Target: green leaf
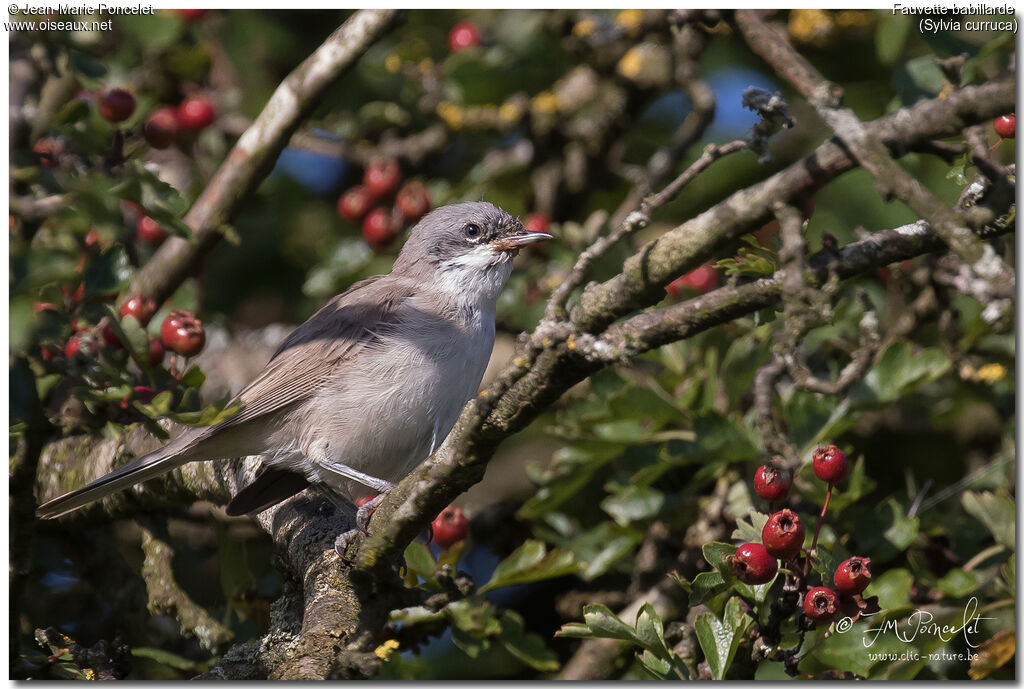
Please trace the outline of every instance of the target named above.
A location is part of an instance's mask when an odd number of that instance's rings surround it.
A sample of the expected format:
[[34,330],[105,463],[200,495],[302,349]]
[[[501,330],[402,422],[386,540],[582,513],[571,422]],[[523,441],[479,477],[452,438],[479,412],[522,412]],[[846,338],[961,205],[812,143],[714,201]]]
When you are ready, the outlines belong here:
[[946,81],[944,75],[937,65],[933,55],[925,55],[908,61],[905,65],[905,71],[914,85],[919,89],[927,94],[934,95],[939,93]]
[[80,75],[91,80],[99,79],[106,75],[107,69],[104,63],[84,53],[75,50],[69,51],[71,69]]
[[840,563],[847,558],[838,555],[829,548],[824,546],[819,542],[812,561],[812,569],[821,576],[821,584],[829,587],[833,587],[833,576]]
[[601,506],[620,526],[627,526],[633,522],[643,520],[655,516],[664,505],[665,497],[663,493],[649,488],[634,485],[630,485],[601,501]]
[[635,627],[637,639],[640,645],[651,652],[662,658],[669,658],[670,654],[664,640],[664,630],[661,618],[651,603],[645,603],[638,612]]
[[653,675],[656,679],[665,679],[673,667],[670,661],[659,658],[648,650],[644,650],[644,652],[638,656],[638,658],[643,667]]
[[754,621],[741,610],[739,598],[733,597],[728,601],[721,621],[710,613],[701,614],[695,622],[695,630],[699,642],[714,678],[720,680],[725,677],[739,647]]
[[1007,589],[1009,592],[1015,592],[1015,553],[1000,570]]
[[910,589],[913,585],[913,576],[907,569],[889,569],[879,576],[875,576],[863,595],[867,597],[878,596],[880,609],[888,611],[908,605]]
[[885,66],[891,66],[895,64],[901,55],[912,26],[912,18],[903,14],[881,13],[875,35],[875,41],[876,55],[880,63]]
[[145,46],[147,50],[156,53],[161,50],[172,46],[180,40],[184,25],[183,21],[165,16],[161,13],[152,15],[145,14],[133,15],[124,15],[119,18],[118,27],[128,35],[137,45]]
[[613,444],[598,442],[587,442],[562,448],[555,452],[553,459],[551,473],[542,487],[517,511],[517,517],[524,520],[532,520],[556,508],[577,494],[600,468],[620,455],[622,451],[621,447]]
[[712,572],[703,572],[698,574],[694,579],[692,583],[692,592],[689,599],[691,606],[695,605],[702,604],[709,599],[727,589],[728,585],[720,572],[716,570]]
[[972,516],[980,521],[992,534],[996,542],[1005,546],[1012,551],[1015,547],[1015,502],[1006,495],[999,495],[989,492],[965,492],[961,498],[961,502],[965,510]]
[[502,611],[501,622],[502,627],[499,637],[505,648],[515,657],[535,670],[542,672],[556,672],[560,667],[557,655],[545,646],[541,637],[537,634],[525,632],[523,620],[519,614],[510,610]]
[[937,582],[937,588],[947,595],[956,598],[962,597],[977,590],[981,580],[977,573],[973,571],[968,572],[961,569],[952,569]]
[[603,605],[586,605],[584,609],[584,622],[594,635],[604,638],[610,638],[636,642],[637,638],[634,629],[620,619],[609,609]]
[[732,573],[731,562],[731,558],[735,554],[737,547],[731,544],[718,542],[706,543],[702,548],[702,553],[706,561],[718,571],[725,574],[725,572]]
[[745,521],[742,517],[737,519],[737,527],[732,533],[730,538],[744,542],[748,542],[761,543],[761,537],[764,526],[768,522],[769,515],[752,509],[749,515],[749,521]]
[[574,573],[578,571],[578,565],[572,553],[555,549],[548,554],[544,542],[533,540],[528,540],[500,563],[496,568],[490,580],[479,591],[484,592],[500,587],[542,580]]
[[556,637],[581,638],[595,638],[595,634],[586,624],[577,622],[571,622],[563,625],[555,634]]
[[451,603],[445,607],[445,611],[455,628],[479,638],[498,635],[501,630],[501,624],[494,614],[496,609],[479,595],[475,595],[468,598]]
[[966,173],[967,162],[965,154],[957,163],[951,166],[945,177],[946,179],[950,179],[958,186],[963,187],[968,183],[968,179]]
[[427,545],[419,541],[412,541],[406,549],[404,553],[404,558],[406,565],[411,573],[423,579],[429,584],[437,586],[435,575],[436,563],[433,555]]
[[885,349],[875,364],[865,377],[864,383],[875,395],[878,401],[891,402],[910,391],[915,386],[939,378],[950,370],[951,363],[948,357],[938,348],[925,348],[915,352],[913,346],[904,342],[895,342]]
[[193,388],[200,388],[207,377],[198,366],[193,365],[184,373],[180,381],[183,386]]
[[474,659],[478,658],[483,652],[490,648],[491,642],[487,637],[474,635],[458,627],[452,627],[452,641],[456,647],[463,651],[469,658]]

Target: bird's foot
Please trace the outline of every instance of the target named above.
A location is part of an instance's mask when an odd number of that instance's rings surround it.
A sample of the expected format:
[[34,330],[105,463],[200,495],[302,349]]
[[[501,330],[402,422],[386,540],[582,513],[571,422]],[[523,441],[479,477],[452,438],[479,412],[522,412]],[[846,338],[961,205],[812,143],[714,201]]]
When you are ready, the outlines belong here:
[[344,560],[346,559],[345,552],[348,546],[351,542],[361,531],[357,529],[351,529],[337,536],[335,542],[334,547],[337,554]]
[[347,547],[358,534],[369,535],[368,527],[370,518],[373,511],[390,491],[389,490],[382,492],[357,507],[356,516],[356,528],[348,530],[337,537],[335,543],[335,551],[343,558]]
[[388,491],[379,494],[370,500],[359,506],[356,513],[356,528],[364,534],[368,534],[368,526],[371,514],[374,510],[388,493]]

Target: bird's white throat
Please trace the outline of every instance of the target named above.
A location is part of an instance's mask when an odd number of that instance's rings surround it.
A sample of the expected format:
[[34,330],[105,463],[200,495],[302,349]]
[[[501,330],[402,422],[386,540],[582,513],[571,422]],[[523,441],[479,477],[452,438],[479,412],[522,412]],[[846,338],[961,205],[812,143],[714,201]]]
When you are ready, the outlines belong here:
[[482,306],[486,304],[492,308],[510,276],[512,269],[512,257],[509,253],[495,250],[487,244],[481,244],[471,251],[444,262],[438,268],[437,280],[435,284],[437,290],[454,298],[458,301]]

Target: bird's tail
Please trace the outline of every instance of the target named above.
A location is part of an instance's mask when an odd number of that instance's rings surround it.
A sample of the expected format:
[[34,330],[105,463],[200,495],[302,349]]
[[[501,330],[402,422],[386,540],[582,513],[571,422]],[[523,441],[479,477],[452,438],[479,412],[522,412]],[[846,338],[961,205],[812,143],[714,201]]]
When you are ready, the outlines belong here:
[[193,459],[182,454],[182,449],[177,442],[173,442],[156,451],[138,458],[126,465],[80,488],[45,503],[37,508],[36,516],[43,519],[51,519],[63,516],[86,505],[130,486],[147,480],[168,472]]

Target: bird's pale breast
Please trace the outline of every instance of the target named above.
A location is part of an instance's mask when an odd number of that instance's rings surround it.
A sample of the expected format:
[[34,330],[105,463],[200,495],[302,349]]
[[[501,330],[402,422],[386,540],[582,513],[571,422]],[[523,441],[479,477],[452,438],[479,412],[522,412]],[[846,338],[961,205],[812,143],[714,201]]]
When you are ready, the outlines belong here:
[[[384,331],[314,397],[302,417],[320,420],[321,427],[308,426],[300,431],[300,445],[306,458],[326,457],[360,471],[396,483],[441,444],[453,426],[465,402],[476,394],[493,346],[494,332],[494,311],[471,308],[443,316],[432,315],[412,302],[395,325]],[[375,492],[347,481],[341,486],[321,469],[318,476],[353,498]]]

